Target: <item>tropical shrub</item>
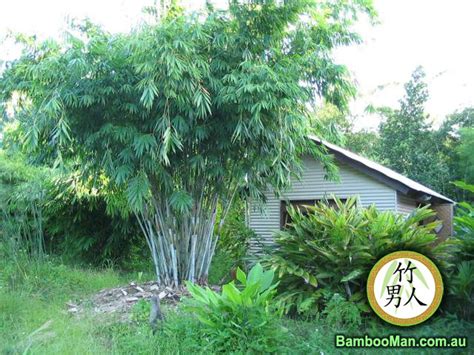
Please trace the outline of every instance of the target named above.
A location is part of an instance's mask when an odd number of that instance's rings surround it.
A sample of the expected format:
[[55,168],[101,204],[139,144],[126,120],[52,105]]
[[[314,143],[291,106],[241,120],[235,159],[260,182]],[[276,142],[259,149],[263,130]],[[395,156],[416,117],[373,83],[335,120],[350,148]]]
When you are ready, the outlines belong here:
[[345,295],[346,299],[355,302],[361,311],[368,311],[365,294],[365,280],[376,261],[388,253],[399,250],[409,250],[421,252],[444,267],[448,266],[450,242],[436,244],[437,238],[433,231],[438,222],[419,224],[423,221],[433,216],[434,212],[425,207],[417,210],[407,217],[389,212],[380,212],[375,207],[357,208],[357,199],[351,198],[344,203],[337,199],[335,207],[322,202],[314,206],[308,206],[306,214],[295,208],[289,210],[292,221],[288,228],[276,234],[276,248],[264,264],[275,270],[280,280],[278,300],[284,307],[286,313],[293,312],[305,314],[315,314],[336,293]]
[[247,276],[241,269],[237,269],[237,279],[241,284],[238,288],[233,281],[223,286],[220,294],[208,288],[204,288],[189,282],[185,283],[192,296],[187,308],[195,314],[201,323],[203,330],[209,341],[209,345],[220,351],[231,351],[253,352],[267,352],[275,350],[280,338],[281,332],[277,324],[277,312],[273,300],[277,284],[273,283],[274,271],[264,271],[260,264],[256,264],[249,272]]
[[[71,172],[54,178],[48,185],[48,190],[44,206],[44,212],[46,217],[45,226],[48,235],[47,241],[53,251],[67,258],[100,266],[110,262],[123,265],[129,261],[134,245],[140,246],[142,251],[147,251],[147,247],[143,240],[138,224],[124,204],[119,208],[110,208],[112,204],[120,204],[121,195],[116,191],[111,191],[104,180],[95,181],[91,179],[83,180],[77,172]],[[142,252],[142,260],[149,255]]]
[[244,200],[240,199],[236,199],[233,204],[222,227],[220,238],[218,242],[218,250],[224,252],[234,260],[235,264],[234,266],[240,266],[241,268],[245,266],[244,260],[248,250],[250,240],[255,234],[253,230],[248,227],[245,221],[245,217],[246,205]]
[[449,281],[449,288],[450,294],[454,297],[454,301],[452,304],[456,312],[461,318],[469,320],[473,318],[474,314],[474,261],[463,261],[457,265],[457,266]]
[[229,254],[221,250],[217,250],[210,266],[208,283],[212,285],[221,285],[227,283],[235,278],[235,271],[234,273],[236,263]]
[[[456,238],[459,242],[460,254],[459,256],[460,260],[468,260],[466,261],[474,260],[474,206],[467,202],[460,202],[457,207],[456,215],[454,218],[454,225],[456,233]],[[474,193],[474,185],[468,184],[460,181],[455,183],[457,187],[467,192]]]
[[[473,319],[474,315],[474,206],[467,202],[460,202],[458,206],[454,220],[455,231],[456,231],[455,239],[458,243],[458,251],[456,259],[457,263],[456,267],[448,279],[448,285],[452,302],[448,302],[451,307],[459,316],[465,319]],[[474,185],[467,184],[463,182],[456,182],[455,185],[459,188],[469,193],[474,193]]]
[[[216,252],[211,265],[209,275],[209,282],[212,284],[221,284],[229,281],[235,278],[235,273],[237,266],[246,271],[247,265],[249,243],[252,237],[256,237],[254,231],[248,227],[245,221],[246,205],[244,200],[240,198],[236,198],[228,213],[224,223],[221,229],[220,237],[217,244]],[[219,228],[216,222],[215,229]]]

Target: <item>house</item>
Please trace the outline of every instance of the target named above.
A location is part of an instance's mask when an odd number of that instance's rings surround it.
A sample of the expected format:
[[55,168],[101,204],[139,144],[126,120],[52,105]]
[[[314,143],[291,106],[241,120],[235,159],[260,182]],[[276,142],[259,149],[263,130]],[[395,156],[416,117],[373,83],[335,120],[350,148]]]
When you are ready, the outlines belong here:
[[445,238],[451,235],[453,231],[453,211],[454,201],[388,168],[333,144],[320,140],[315,137],[308,137],[317,143],[325,146],[329,153],[333,155],[339,170],[340,182],[326,180],[323,165],[309,156],[303,158],[303,173],[301,179],[293,181],[291,189],[278,199],[270,190],[266,194],[267,201],[264,206],[250,205],[247,217],[248,225],[259,236],[258,241],[251,241],[250,253],[257,253],[263,245],[273,245],[273,234],[284,226],[287,221],[286,205],[290,204],[295,205],[306,205],[313,204],[319,200],[325,199],[330,203],[331,196],[335,196],[343,200],[353,196],[357,196],[358,204],[363,207],[374,205],[381,211],[392,211],[406,215],[418,207],[428,203],[437,214],[437,218],[443,222],[437,231],[439,238]]

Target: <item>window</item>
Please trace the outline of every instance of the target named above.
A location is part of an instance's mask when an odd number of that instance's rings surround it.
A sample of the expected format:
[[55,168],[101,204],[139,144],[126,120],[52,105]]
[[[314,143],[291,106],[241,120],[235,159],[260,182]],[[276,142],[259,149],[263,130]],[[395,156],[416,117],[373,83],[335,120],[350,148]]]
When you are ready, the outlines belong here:
[[[334,199],[312,199],[308,200],[299,200],[281,201],[280,206],[280,229],[285,228],[291,222],[291,218],[288,212],[287,206],[290,205],[300,210],[304,215],[308,213],[306,206],[312,206],[316,205],[319,201],[323,201],[327,203],[330,207],[336,207],[336,203]],[[345,203],[347,199],[339,199],[344,203]]]

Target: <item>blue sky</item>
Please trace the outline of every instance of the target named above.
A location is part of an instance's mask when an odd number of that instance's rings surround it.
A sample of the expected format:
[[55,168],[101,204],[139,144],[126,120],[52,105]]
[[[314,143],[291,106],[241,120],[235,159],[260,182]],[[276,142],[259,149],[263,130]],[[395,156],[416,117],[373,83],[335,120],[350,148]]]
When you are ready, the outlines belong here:
[[[427,105],[427,110],[433,122],[438,123],[449,113],[467,106],[474,106],[474,51],[472,39],[474,34],[474,22],[471,17],[474,12],[474,1],[470,0],[375,0],[375,5],[379,13],[380,25],[372,26],[365,22],[359,23],[358,28],[364,39],[364,44],[337,51],[335,55],[337,60],[347,65],[352,73],[357,83],[359,91],[358,97],[351,103],[351,111],[355,118],[356,126],[360,128],[372,128],[378,125],[378,117],[365,114],[364,109],[368,104],[396,106],[403,93],[403,83],[407,81],[417,65],[424,65],[430,90],[430,99]],[[83,0],[79,1],[37,0],[16,0],[3,3],[0,15],[0,39],[10,30],[32,34],[36,33],[41,37],[57,37],[65,27],[66,19],[88,17],[112,31],[128,31],[141,17],[142,6],[153,4],[153,0]],[[18,55],[18,50],[10,42],[4,42],[0,47],[0,59],[11,59]],[[205,0],[189,1],[183,1],[191,8],[197,9]]]

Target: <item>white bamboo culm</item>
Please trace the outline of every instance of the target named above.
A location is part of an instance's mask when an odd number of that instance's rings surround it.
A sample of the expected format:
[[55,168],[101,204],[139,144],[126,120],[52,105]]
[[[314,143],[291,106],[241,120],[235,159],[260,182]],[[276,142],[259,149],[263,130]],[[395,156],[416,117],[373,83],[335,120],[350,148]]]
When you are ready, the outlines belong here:
[[217,245],[219,234],[223,221],[229,210],[231,201],[236,192],[222,207],[222,215],[215,234],[215,225],[217,216],[218,198],[215,194],[213,198],[204,199],[201,193],[201,198],[197,200],[195,206],[188,215],[175,215],[167,204],[162,204],[155,202],[142,213],[137,213],[137,218],[150,250],[158,283],[168,286],[176,287],[186,280],[202,283],[207,282],[210,265]]

